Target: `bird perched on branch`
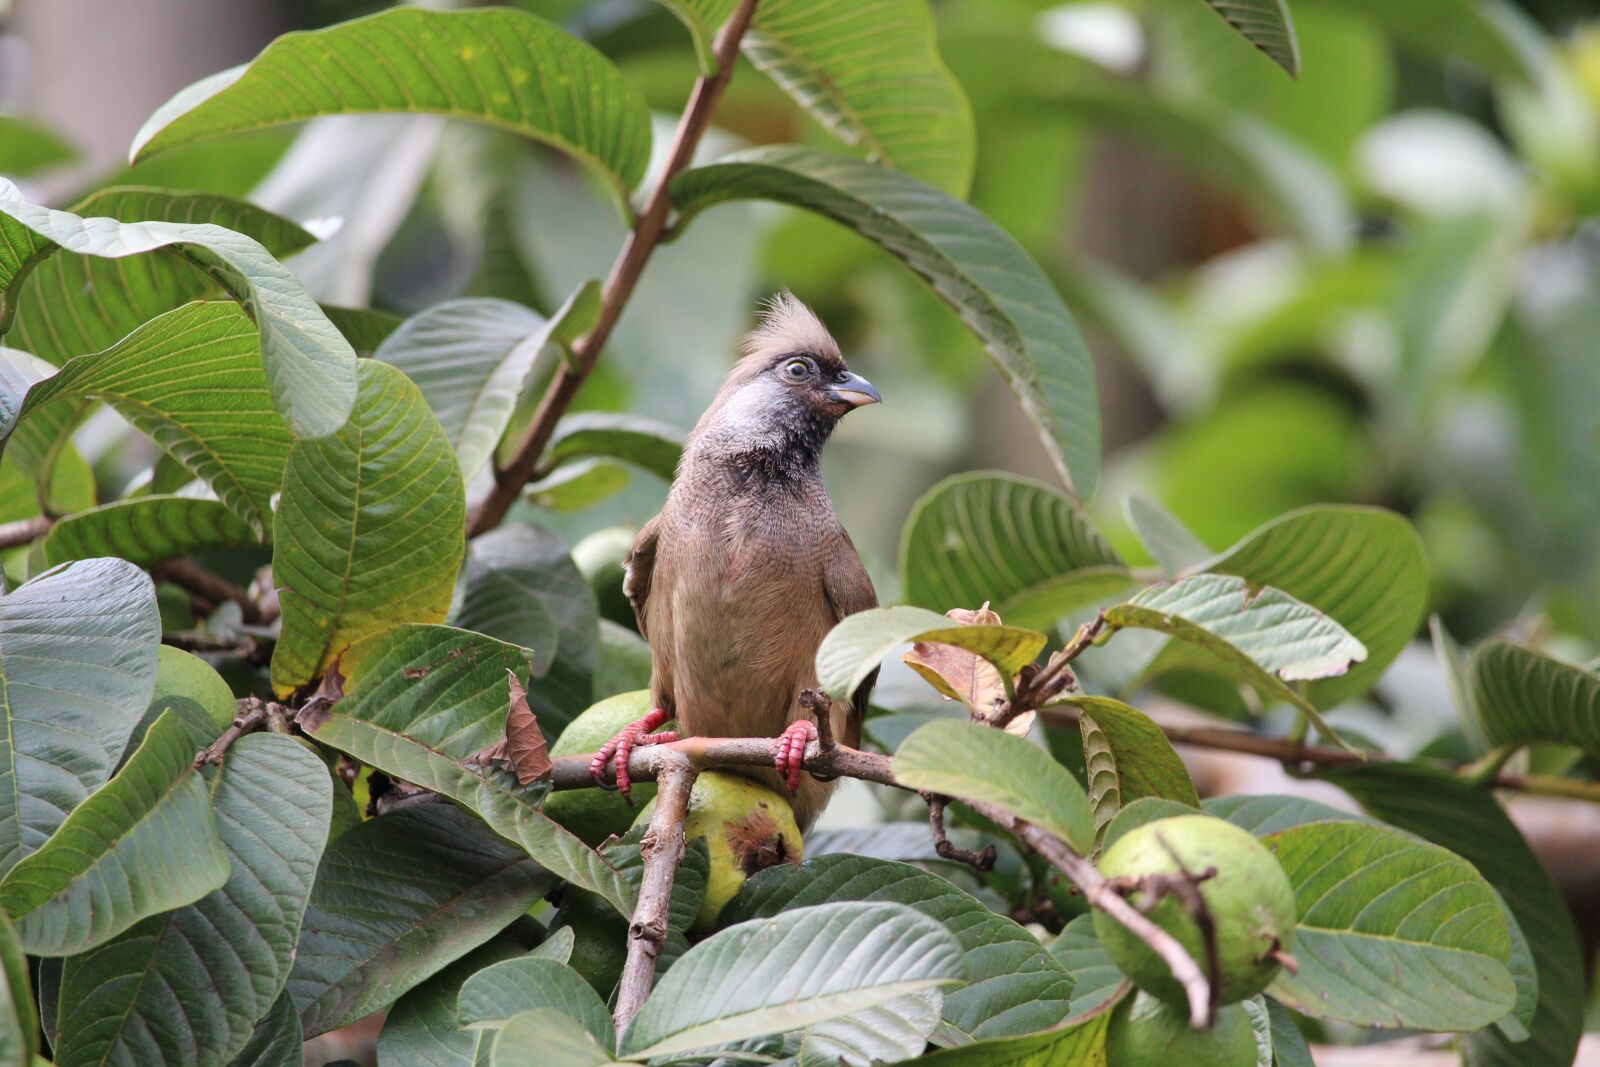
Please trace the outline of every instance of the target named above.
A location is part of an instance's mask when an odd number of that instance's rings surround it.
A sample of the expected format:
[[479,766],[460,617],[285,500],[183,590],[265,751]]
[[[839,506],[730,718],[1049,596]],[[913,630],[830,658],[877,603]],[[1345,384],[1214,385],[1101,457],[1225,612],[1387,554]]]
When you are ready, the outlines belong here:
[[[785,291],[769,301],[763,320],[745,340],[743,354],[687,441],[663,511],[642,528],[627,559],[625,588],[652,651],[653,714],[630,725],[597,753],[590,771],[601,781],[614,758],[618,788],[628,790],[626,763],[632,747],[678,739],[678,732],[651,733],[673,718],[685,736],[774,736],[774,770],[747,772],[770,785],[788,787],[799,824],[807,828],[825,804],[831,788],[799,770],[805,744],[818,736],[800,693],[816,684],[814,656],[824,636],[842,617],[877,605],[875,591],[850,539],[836,516],[818,470],[821,450],[840,418],[853,409],[882,399],[872,384],[847,368],[835,341],[811,310]],[[872,681],[870,677],[848,703],[833,701],[829,718],[835,738],[856,746]]]

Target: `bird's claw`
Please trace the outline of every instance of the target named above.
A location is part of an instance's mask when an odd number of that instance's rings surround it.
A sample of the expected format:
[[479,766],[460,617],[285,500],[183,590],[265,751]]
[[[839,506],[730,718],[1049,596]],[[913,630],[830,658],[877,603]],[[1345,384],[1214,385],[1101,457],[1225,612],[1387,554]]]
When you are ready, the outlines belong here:
[[[589,774],[601,788],[618,790],[624,797],[631,797],[631,781],[628,770],[628,764],[633,748],[678,741],[678,733],[671,731],[656,733],[651,732],[668,721],[671,715],[664,709],[656,708],[648,715],[627,725],[597,751],[589,766]],[[616,786],[612,787],[606,783],[607,765],[614,765]]]
[[798,793],[805,750],[809,743],[818,739],[818,732],[815,723],[808,719],[800,719],[790,724],[779,737],[772,742],[772,753],[775,766],[783,777],[791,797]]

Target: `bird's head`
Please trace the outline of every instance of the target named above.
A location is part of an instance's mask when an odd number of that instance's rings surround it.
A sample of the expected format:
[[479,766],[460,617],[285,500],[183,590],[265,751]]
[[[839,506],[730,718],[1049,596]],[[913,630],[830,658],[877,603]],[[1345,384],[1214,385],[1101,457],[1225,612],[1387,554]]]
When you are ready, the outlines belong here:
[[778,450],[814,458],[840,418],[857,407],[882,402],[879,392],[867,379],[849,370],[834,339],[809,308],[785,291],[770,299],[761,323],[745,338],[743,355],[695,430],[696,438],[719,451]]

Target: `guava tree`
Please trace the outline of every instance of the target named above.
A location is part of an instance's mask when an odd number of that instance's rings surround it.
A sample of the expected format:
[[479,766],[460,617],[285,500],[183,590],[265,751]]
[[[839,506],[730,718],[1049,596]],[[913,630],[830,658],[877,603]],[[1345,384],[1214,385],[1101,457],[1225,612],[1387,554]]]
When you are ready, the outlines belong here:
[[[251,63],[196,82],[153,115],[131,148],[135,171],[162,183],[109,185],[58,211],[0,181],[0,531],[6,592],[0,599],[0,1063],[216,1065],[299,1064],[302,1041],[386,1011],[376,1053],[385,1067],[585,1067],[608,1063],[1144,1064],[1187,1048],[1197,1062],[1304,1065],[1321,1024],[1452,1034],[1470,1063],[1570,1064],[1582,1026],[1582,961],[1566,906],[1496,796],[1501,789],[1600,800],[1594,782],[1506,769],[1528,745],[1600,746],[1600,678],[1528,644],[1495,638],[1466,651],[1431,627],[1468,752],[1402,762],[1323,717],[1371,688],[1427,625],[1428,564],[1407,518],[1373,506],[1297,508],[1218,550],[1153,501],[1131,497],[1126,514],[1153,563],[1129,562],[1088,516],[1101,471],[1095,368],[1058,290],[1014,238],[966,201],[977,141],[969,102],[939,57],[924,0],[666,0],[699,69],[671,136],[658,140],[644,92],[590,42],[520,9],[396,10],[277,40]],[[578,510],[606,494],[620,465],[671,478],[680,431],[640,417],[573,408],[658,252],[738,201],[774,201],[846,229],[928,288],[985,349],[1055,468],[1055,485],[986,472],[943,480],[905,516],[896,605],[848,617],[817,651],[821,687],[842,698],[883,663],[906,662],[930,684],[925,707],[873,716],[859,751],[823,736],[806,751],[806,769],[877,786],[896,816],[874,829],[815,833],[803,861],[737,873],[713,833],[685,840],[697,777],[770,761],[766,738],[694,739],[635,752],[631,775],[656,787],[648,818],[592,785],[588,753],[643,706],[649,654],[557,534],[525,520],[527,499]],[[311,227],[182,179],[279,125],[357,113],[449,116],[558,153],[608,194],[626,232],[607,276],[583,281],[545,314],[497,294],[452,298],[407,318],[317,302],[304,279],[320,244]],[[705,138],[742,56],[832,135],[712,155]],[[1341,787],[1348,809],[1283,795],[1199,797],[1173,742],[1252,754]],[[98,492],[73,433],[107,407],[160,449],[148,472],[111,499]],[[1292,73],[1300,53],[1282,0],[1212,4],[1255,47]],[[1274,728],[1162,726],[1135,706],[1155,692]],[[17,172],[60,156],[47,134],[4,126]]]

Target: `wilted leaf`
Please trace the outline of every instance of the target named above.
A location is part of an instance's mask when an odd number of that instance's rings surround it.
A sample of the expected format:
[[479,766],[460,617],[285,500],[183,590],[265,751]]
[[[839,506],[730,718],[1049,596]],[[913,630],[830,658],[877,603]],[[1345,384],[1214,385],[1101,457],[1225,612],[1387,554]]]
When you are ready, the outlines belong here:
[[[992,664],[974,652],[951,645],[929,642],[914,642],[912,650],[902,655],[902,660],[949,699],[962,701],[980,721],[993,718],[999,704],[1006,699],[1006,680]],[[955,608],[944,612],[947,618],[964,625],[1001,625],[1001,618],[985,605],[977,610]],[[1024,736],[1028,731],[1025,726],[1011,731]],[[1024,717],[1030,725],[1034,717],[1030,714]]]
[[506,738],[508,749],[508,757],[520,784],[526,786],[549,775],[553,765],[548,753],[546,743],[536,718],[529,707],[525,691],[514,672],[509,672],[510,706],[506,723]]
[[1007,677],[1013,676],[1036,657],[1047,641],[1044,633],[1000,625],[950,626],[950,619],[921,608],[904,606],[866,610],[846,617],[825,637],[815,656],[820,687],[837,699],[848,699],[889,653],[902,644],[919,642],[943,644],[969,650],[991,663]]

